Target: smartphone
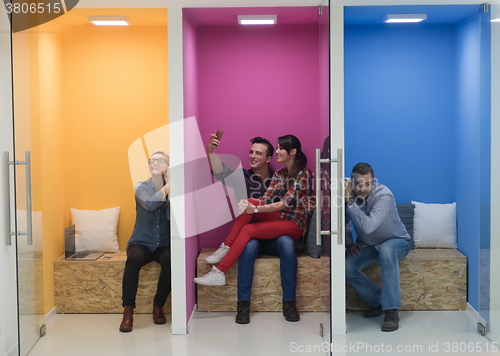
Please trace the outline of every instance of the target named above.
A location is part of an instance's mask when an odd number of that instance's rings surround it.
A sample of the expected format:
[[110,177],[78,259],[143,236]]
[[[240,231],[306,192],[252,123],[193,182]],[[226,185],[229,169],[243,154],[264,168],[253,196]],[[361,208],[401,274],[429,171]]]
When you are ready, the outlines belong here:
[[219,141],[220,141],[223,135],[224,131],[222,130],[217,130],[216,137]]

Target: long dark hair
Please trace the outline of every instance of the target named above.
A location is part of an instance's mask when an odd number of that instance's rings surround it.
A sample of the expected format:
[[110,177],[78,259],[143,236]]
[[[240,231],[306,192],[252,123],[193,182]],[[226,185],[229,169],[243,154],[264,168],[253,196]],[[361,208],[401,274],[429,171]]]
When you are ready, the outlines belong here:
[[286,193],[291,185],[293,185],[296,178],[299,172],[305,168],[307,163],[307,157],[303,152],[301,148],[301,144],[299,140],[296,136],[289,134],[278,138],[278,144],[290,154],[291,150],[296,149],[297,151],[294,163],[291,169],[288,173],[288,177],[287,181],[286,188],[283,193]]

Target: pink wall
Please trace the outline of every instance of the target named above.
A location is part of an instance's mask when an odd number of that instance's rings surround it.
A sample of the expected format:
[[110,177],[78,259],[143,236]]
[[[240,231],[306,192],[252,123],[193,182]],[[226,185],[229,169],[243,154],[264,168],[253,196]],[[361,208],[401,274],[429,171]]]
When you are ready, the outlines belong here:
[[[278,137],[287,134],[294,134],[302,141],[303,149],[309,160],[308,167],[314,171],[314,149],[322,147],[324,136],[320,134],[319,121],[319,90],[320,86],[319,73],[319,25],[239,26],[197,26],[198,84],[199,111],[197,116],[202,136],[206,143],[210,134],[221,128],[225,132],[221,144],[217,152],[237,155],[242,160],[244,168],[248,168],[247,153],[250,146],[249,140],[256,136],[264,136],[275,146]],[[200,238],[200,248],[218,246],[226,236],[231,224],[203,234]],[[273,169],[283,168],[276,163],[272,162]]]
[[[294,134],[302,141],[304,153],[309,157],[308,167],[314,171],[315,149],[321,148],[328,128],[328,93],[323,92],[328,83],[328,41],[321,35],[316,6],[300,8],[273,8],[271,12],[277,13],[281,25],[269,26],[245,26],[233,25],[236,14],[267,13],[270,9],[247,8],[229,9],[183,9],[184,27],[184,103],[185,117],[196,116],[204,146],[210,134],[221,128],[225,132],[218,153],[232,154],[240,158],[244,167],[248,168],[247,155],[250,145],[249,140],[257,135],[269,139],[274,146],[279,135]],[[196,259],[201,248],[210,247],[215,248],[223,241],[232,225],[232,221],[223,226],[186,240],[187,308],[188,317],[195,303],[195,287],[191,280],[195,276]],[[186,172],[186,190],[193,190],[205,184],[187,177],[199,176],[205,181],[206,172]],[[186,132],[186,152],[194,148],[190,145],[197,136],[195,132]],[[209,202],[186,202],[186,222],[196,217],[189,204]],[[273,161],[272,168],[276,170],[283,167]]]

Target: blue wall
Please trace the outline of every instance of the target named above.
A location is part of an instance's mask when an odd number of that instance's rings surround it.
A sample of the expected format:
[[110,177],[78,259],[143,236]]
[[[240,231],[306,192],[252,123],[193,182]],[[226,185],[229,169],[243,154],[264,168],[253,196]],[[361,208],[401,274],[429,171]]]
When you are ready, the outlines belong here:
[[456,163],[456,146],[455,101],[456,96],[455,33],[454,24],[434,24],[428,25],[414,24],[400,26],[384,25],[345,25],[345,139],[346,175],[354,164],[361,161],[369,163],[373,166],[377,178],[392,190],[398,203],[407,203],[412,200],[445,203],[455,201],[456,181],[454,174]]
[[489,221],[491,126],[490,121],[490,25],[486,14],[467,17],[456,24],[366,25],[345,25],[345,143],[346,173],[358,162],[364,161],[373,165],[376,177],[393,191],[398,203],[406,203],[413,200],[431,203],[457,202],[458,248],[468,258],[468,303],[488,321],[489,297]]

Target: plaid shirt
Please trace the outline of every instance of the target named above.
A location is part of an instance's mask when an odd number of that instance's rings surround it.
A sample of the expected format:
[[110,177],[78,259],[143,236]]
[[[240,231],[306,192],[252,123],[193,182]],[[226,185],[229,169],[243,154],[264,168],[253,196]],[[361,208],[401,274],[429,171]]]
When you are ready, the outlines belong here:
[[276,171],[267,192],[261,200],[266,204],[270,204],[274,202],[284,201],[286,206],[284,209],[279,211],[280,215],[280,219],[287,219],[295,223],[301,230],[303,235],[306,233],[308,220],[311,212],[309,200],[312,194],[311,187],[311,183],[312,173],[307,167],[298,173],[294,183],[282,198],[281,194],[282,190],[286,187],[286,183],[289,171],[285,168]]

